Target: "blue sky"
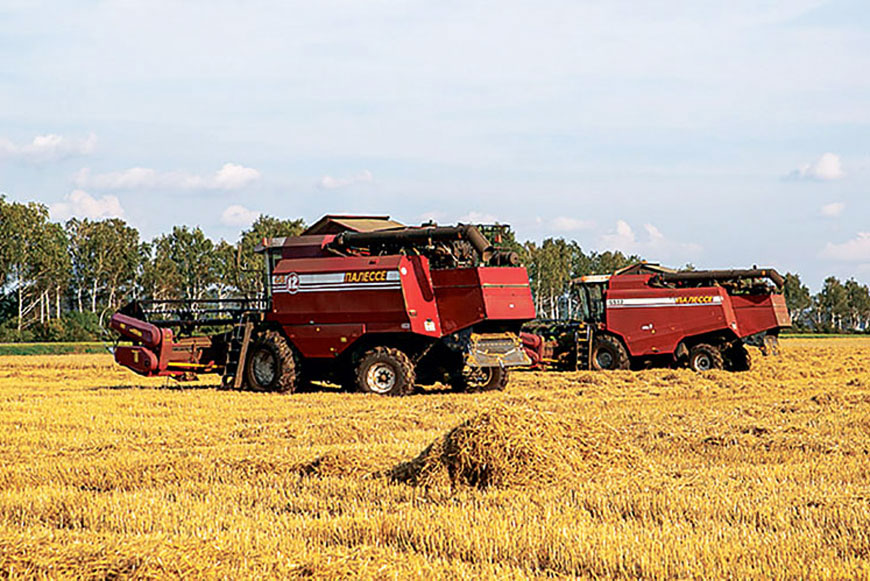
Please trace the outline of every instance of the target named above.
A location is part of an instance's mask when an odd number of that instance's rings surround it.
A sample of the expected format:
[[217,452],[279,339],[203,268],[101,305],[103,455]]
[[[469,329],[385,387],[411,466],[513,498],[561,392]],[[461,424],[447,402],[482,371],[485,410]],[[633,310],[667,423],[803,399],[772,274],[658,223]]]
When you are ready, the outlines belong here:
[[324,213],[378,212],[406,221],[497,220],[512,223],[521,238],[573,237],[586,249],[617,248],[668,264],[716,268],[760,264],[798,272],[814,290],[827,274],[870,280],[870,4],[853,0],[695,2],[465,1],[175,2],[54,2],[0,1],[0,191],[15,200],[37,200],[50,206],[53,218],[122,216],[149,238],[181,223],[201,226],[209,235],[234,240],[258,213],[315,220]]

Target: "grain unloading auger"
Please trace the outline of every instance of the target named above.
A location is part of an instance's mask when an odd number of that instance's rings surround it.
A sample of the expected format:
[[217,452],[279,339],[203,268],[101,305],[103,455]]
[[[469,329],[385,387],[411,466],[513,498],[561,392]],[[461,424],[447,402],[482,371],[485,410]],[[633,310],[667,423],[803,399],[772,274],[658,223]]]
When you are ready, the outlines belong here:
[[[266,295],[259,300],[189,301],[145,301],[130,304],[112,317],[109,326],[133,344],[115,348],[115,361],[142,375],[184,378],[199,373],[221,373],[225,387],[290,392],[307,380],[324,380],[367,392],[394,395],[410,394],[415,384],[449,383],[457,390],[501,389],[507,382],[509,369],[531,363],[518,336],[523,323],[535,318],[527,274],[515,254],[496,248],[478,228],[470,225],[405,227],[382,216],[326,216],[300,236],[264,240],[257,250],[266,256]],[[192,331],[218,326],[228,329],[218,333],[195,335]]]
[[539,320],[526,325],[523,340],[528,353],[538,367],[573,370],[584,369],[624,369],[654,366],[685,366],[699,371],[716,368],[738,371],[748,370],[752,362],[745,345],[757,345],[765,353],[778,352],[778,335],[781,329],[791,326],[791,320],[781,291],[784,280],[775,269],[760,268],[732,270],[675,271],[652,264],[640,263],[608,275],[584,276],[572,282],[570,315],[563,320]]

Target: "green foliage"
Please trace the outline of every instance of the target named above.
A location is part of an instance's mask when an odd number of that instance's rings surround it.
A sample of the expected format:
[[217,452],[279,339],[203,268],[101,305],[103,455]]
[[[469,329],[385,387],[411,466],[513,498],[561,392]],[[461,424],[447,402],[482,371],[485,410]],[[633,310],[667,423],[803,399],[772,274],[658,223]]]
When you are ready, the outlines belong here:
[[143,253],[144,247],[140,244],[138,231],[119,218],[96,221],[72,219],[66,225],[74,268],[72,273],[75,284],[78,310],[84,310],[83,297],[89,297],[89,310],[93,313],[100,313],[99,305],[114,309],[135,293],[142,266],[147,262]]
[[242,296],[253,297],[263,292],[265,267],[263,255],[255,252],[255,247],[265,239],[277,237],[297,236],[306,228],[303,219],[291,220],[283,220],[261,214],[249,229],[243,232],[238,243],[238,267],[236,271],[238,280],[235,284]]
[[17,318],[10,318],[2,323],[0,326],[0,343],[23,342],[35,341],[35,334],[30,330],[25,328],[19,329],[17,325]]
[[813,303],[809,289],[802,283],[798,274],[794,273],[786,273],[783,291],[786,303],[791,319],[796,327],[801,327],[805,326],[804,315]]
[[62,342],[44,343],[18,342],[16,343],[10,343],[0,344],[0,356],[17,355],[51,355],[89,353],[106,353],[106,348],[102,343],[88,342]]
[[153,254],[152,261],[148,262],[144,275],[146,286],[154,290],[154,298],[171,298],[200,299],[205,297],[209,288],[216,280],[217,276],[213,242],[207,238],[199,227],[190,229],[186,226],[175,226],[171,233],[156,238],[152,245]]

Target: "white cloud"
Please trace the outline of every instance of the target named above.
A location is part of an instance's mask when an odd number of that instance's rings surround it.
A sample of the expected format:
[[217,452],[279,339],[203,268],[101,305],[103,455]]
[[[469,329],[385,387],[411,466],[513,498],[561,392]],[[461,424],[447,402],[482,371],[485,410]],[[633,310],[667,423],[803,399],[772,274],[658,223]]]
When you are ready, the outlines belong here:
[[89,168],[83,168],[74,177],[74,183],[81,188],[128,190],[162,189],[207,190],[233,190],[243,188],[258,180],[261,175],[258,170],[233,163],[227,163],[212,176],[201,176],[184,172],[159,172],[151,168],[135,167],[120,171],[93,175]]
[[30,143],[18,145],[7,139],[0,137],[0,158],[7,158],[35,162],[45,162],[58,160],[70,157],[87,155],[93,152],[96,146],[97,139],[95,134],[91,133],[84,139],[74,139],[55,134],[38,135]]
[[827,243],[821,254],[822,257],[834,260],[848,262],[870,262],[870,232],[859,232],[856,237],[841,244]]
[[367,169],[357,174],[352,176],[340,178],[327,175],[322,177],[317,185],[324,189],[336,189],[356,184],[373,182],[373,174]]
[[788,177],[794,179],[829,181],[838,180],[844,176],[841,161],[838,155],[831,153],[824,153],[820,158],[813,163],[805,165],[798,169],[792,171]]
[[237,164],[227,163],[218,171],[214,178],[214,186],[219,189],[231,190],[236,189],[240,189],[258,180],[261,174],[258,170]]
[[222,212],[220,220],[223,225],[235,227],[248,227],[260,216],[260,212],[254,211],[240,205],[231,205]]
[[456,222],[466,224],[492,224],[500,222],[494,214],[483,213],[475,211],[471,211],[458,218]]
[[585,220],[564,216],[560,216],[551,220],[550,225],[554,230],[562,232],[569,232],[592,229],[595,226],[595,222],[591,220]]
[[647,223],[643,227],[646,235],[642,238],[638,237],[631,226],[625,220],[617,220],[615,231],[613,231],[601,236],[599,245],[604,249],[620,250],[628,254],[638,254],[649,261],[660,262],[671,260],[681,261],[695,258],[701,253],[702,248],[699,244],[678,242],[670,240],[655,225]]
[[825,205],[821,207],[820,212],[823,216],[830,217],[836,217],[842,214],[845,208],[845,204],[841,202],[834,202]]
[[100,219],[124,216],[124,211],[117,197],[112,195],[107,195],[95,198],[83,190],[78,189],[65,196],[64,201],[50,205],[49,211],[53,220],[63,221],[75,216],[81,218]]

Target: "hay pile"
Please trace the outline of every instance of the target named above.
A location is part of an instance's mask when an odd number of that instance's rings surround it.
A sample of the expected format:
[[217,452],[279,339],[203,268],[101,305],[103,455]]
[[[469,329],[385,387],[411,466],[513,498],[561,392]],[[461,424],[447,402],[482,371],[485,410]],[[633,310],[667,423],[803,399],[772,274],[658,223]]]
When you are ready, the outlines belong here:
[[392,465],[401,457],[401,453],[382,446],[373,447],[329,450],[309,461],[296,465],[296,472],[304,476],[319,477],[346,477],[367,478],[381,475],[384,467]]
[[392,480],[418,486],[470,486],[482,489],[490,487],[527,487],[551,484],[563,484],[588,479],[602,472],[626,469],[640,464],[638,453],[626,446],[617,430],[600,423],[567,418],[531,408],[500,405],[494,409],[481,413],[449,431],[446,435],[434,442],[413,460],[398,465],[389,473]]

